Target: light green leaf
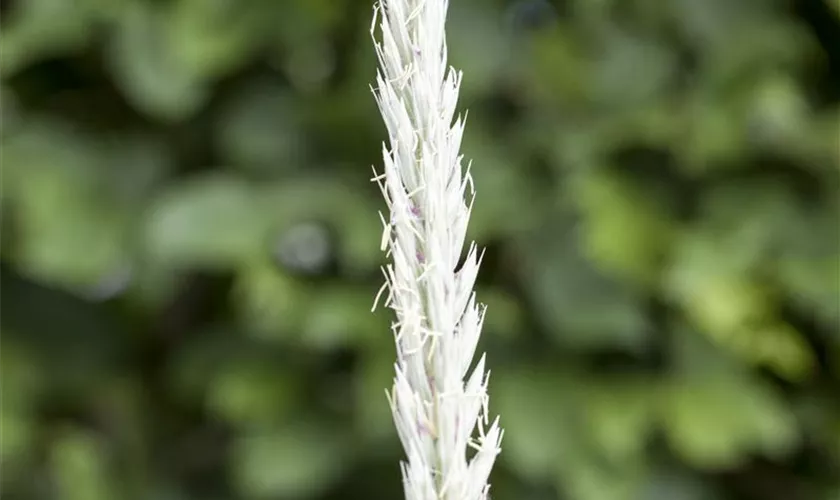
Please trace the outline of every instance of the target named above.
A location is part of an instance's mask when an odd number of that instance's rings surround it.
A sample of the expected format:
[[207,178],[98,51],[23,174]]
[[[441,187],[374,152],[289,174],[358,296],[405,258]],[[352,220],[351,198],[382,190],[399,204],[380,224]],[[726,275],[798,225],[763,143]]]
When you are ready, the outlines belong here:
[[575,201],[583,216],[582,241],[586,254],[597,265],[612,273],[641,285],[652,285],[657,281],[660,263],[669,251],[675,224],[668,216],[668,207],[655,198],[654,193],[646,193],[628,178],[602,171],[588,171],[582,173],[571,186],[570,195]]
[[804,336],[792,326],[786,323],[779,321],[774,323],[758,328],[750,336],[746,336],[740,341],[744,344],[743,351],[751,354],[748,359],[768,367],[781,376],[791,381],[804,382],[813,372],[817,364],[816,357]]
[[681,471],[664,469],[651,472],[648,478],[647,483],[640,494],[633,500],[718,500],[722,495],[714,490],[713,486],[706,482]]
[[390,315],[383,310],[376,314],[371,312],[374,295],[373,289],[334,286],[321,288],[318,293],[308,305],[308,310],[302,326],[302,343],[321,349],[333,349],[339,347],[353,347],[365,341],[381,342],[388,337]]
[[173,393],[182,401],[199,406],[206,404],[210,385],[216,375],[233,360],[239,360],[243,352],[247,352],[246,347],[228,325],[219,325],[214,328],[200,331],[193,341],[188,343],[173,356],[166,369],[167,383]]
[[799,380],[809,374],[815,363],[813,353],[797,331],[780,320],[775,312],[775,292],[752,277],[750,271],[772,246],[774,235],[766,233],[776,227],[772,224],[761,224],[761,219],[750,221],[749,212],[741,212],[745,221],[733,224],[735,229],[722,239],[714,238],[701,229],[686,237],[680,246],[666,281],[666,291],[681,304],[690,321],[701,331],[720,345],[748,361],[768,366],[781,375],[792,380]]
[[576,231],[560,216],[537,238],[528,241],[522,251],[528,256],[527,279],[528,288],[537,309],[538,320],[548,328],[550,333],[560,345],[582,349],[591,349],[609,346],[631,350],[643,348],[649,340],[650,325],[638,297],[632,294],[630,289],[605,276],[597,270],[581,255]]
[[502,416],[502,424],[505,428],[504,452],[501,456],[501,460],[523,477],[538,481],[553,477],[562,462],[575,462],[583,452],[579,435],[573,425],[576,408],[574,397],[573,379],[546,366],[538,366],[529,369],[507,370],[495,368],[492,387],[492,411]]
[[759,324],[768,320],[773,310],[767,290],[751,280],[748,275],[735,269],[725,270],[726,263],[720,260],[724,257],[711,241],[699,239],[685,245],[668,278],[667,290],[682,303],[690,318],[704,331],[717,338],[728,336],[741,330],[751,324]]
[[54,283],[76,289],[92,290],[112,273],[120,272],[127,263],[123,241],[125,220],[123,215],[107,206],[101,206],[83,194],[67,192],[61,183],[53,184],[49,183],[38,186],[27,200],[20,204],[20,217],[23,234],[16,253],[16,261],[27,274],[45,282]]
[[295,113],[296,109],[289,95],[281,88],[275,85],[260,82],[246,88],[225,105],[218,123],[218,138],[225,160],[234,166],[251,169],[275,175],[296,167],[301,160],[303,139]]
[[808,108],[806,99],[798,85],[788,76],[773,76],[765,79],[758,84],[754,92],[750,119],[753,133],[752,138],[762,146],[782,154],[787,150],[796,148],[796,142],[799,141],[802,129],[808,127]]
[[835,198],[809,212],[799,214],[789,222],[779,227],[780,231],[779,237],[784,243],[781,254],[776,262],[776,273],[787,294],[796,306],[809,314],[813,314],[826,328],[830,332],[838,332],[836,326],[840,320],[840,282],[837,278],[840,274],[840,226],[837,222],[837,215],[840,211],[840,198]]
[[219,175],[191,179],[174,186],[160,196],[149,209],[145,222],[145,246],[150,255],[158,261],[179,265],[225,267],[236,265],[266,251],[267,237],[271,222],[264,210],[264,206],[256,188],[237,178]]
[[143,2],[135,2],[127,6],[124,14],[120,16],[115,31],[116,39],[106,46],[108,61],[114,78],[129,101],[139,110],[155,118],[170,121],[179,121],[192,115],[204,102],[209,95],[202,75],[179,60],[173,49],[173,41],[167,29],[167,13],[159,6]]
[[538,217],[545,191],[541,191],[529,175],[523,175],[514,157],[500,145],[498,139],[476,126],[466,128],[462,149],[465,155],[464,168],[471,161],[474,168],[470,170],[476,190],[476,198],[468,230],[468,237],[479,242],[486,242],[493,239],[519,233],[530,227]]
[[191,73],[207,78],[219,77],[247,61],[262,33],[263,21],[264,12],[257,3],[250,2],[190,0],[180,0],[171,4],[165,16],[166,27],[162,34],[170,41],[168,46],[172,53],[171,57]]
[[840,275],[840,253],[836,256],[818,259],[810,259],[792,256],[784,259],[779,263],[778,272],[780,278],[791,295],[792,300],[801,307],[813,313],[824,324],[828,327],[828,331],[837,332],[840,341],[840,333],[835,327],[840,321],[840,310],[837,306],[840,295],[840,281],[835,278]]
[[50,57],[71,53],[83,47],[87,42],[91,33],[90,24],[95,19],[85,0],[28,0],[15,4],[8,15],[4,11],[4,25],[3,42],[0,46],[0,70],[6,79],[31,63]]
[[772,9],[767,9],[762,2],[738,2],[734,3],[723,0],[710,0],[701,4],[688,0],[678,0],[671,3],[676,25],[699,49],[711,52],[738,49],[731,43],[740,36],[744,29],[753,25],[768,24],[772,19]]
[[756,451],[775,458],[782,457],[793,449],[799,441],[799,433],[795,419],[779,398],[766,387],[744,378],[726,374],[716,376],[677,378],[663,392],[662,410],[663,426],[669,440],[676,451],[695,466],[713,469],[735,467]]
[[502,13],[491,3],[456,2],[451,4],[447,24],[447,35],[450,52],[450,58],[465,75],[459,94],[466,99],[476,95],[482,95],[492,91],[499,77],[509,68],[507,64],[514,52],[510,37],[500,29],[500,20]]
[[484,320],[482,331],[492,335],[497,335],[506,339],[513,339],[519,337],[525,327],[525,313],[520,303],[515,297],[499,288],[495,287],[483,287],[477,286],[477,300],[487,306],[487,313]]
[[[6,140],[9,136],[19,132],[23,123],[23,112],[18,94],[13,89],[6,85],[0,85],[0,101],[3,105],[0,109],[0,119],[3,125],[0,131],[0,140]],[[2,47],[0,47],[0,56],[2,56]]]
[[529,77],[525,79],[529,85],[526,93],[528,98],[536,103],[558,103],[570,106],[579,107],[586,103],[591,82],[590,64],[582,41],[566,30],[553,30],[535,38],[522,60],[525,64],[524,71]]
[[236,485],[247,498],[258,499],[281,498],[313,498],[325,491],[337,480],[348,463],[344,438],[324,425],[306,424],[287,425],[273,432],[258,432],[246,435],[235,442],[233,454],[233,469]]
[[6,401],[0,411],[0,433],[4,437],[0,442],[0,459],[5,467],[13,466],[27,459],[32,449],[32,441],[36,434],[36,427],[33,416],[25,414],[19,411],[13,411]]
[[3,347],[0,351],[0,378],[3,382],[2,399],[3,407],[24,410],[32,407],[43,395],[44,388],[47,386],[45,378],[46,373],[38,362],[38,357],[22,345],[14,337],[17,332],[4,328],[0,335],[3,339]]
[[295,407],[299,390],[296,383],[296,379],[292,373],[282,371],[277,363],[256,359],[236,359],[228,363],[217,372],[210,384],[207,396],[207,404],[210,411],[233,424],[273,424]]
[[392,446],[397,447],[397,436],[392,414],[388,405],[385,391],[392,387],[395,373],[394,365],[395,361],[395,349],[388,344],[391,340],[387,333],[381,331],[380,345],[367,348],[362,356],[360,369],[356,372],[354,384],[355,388],[355,425],[360,431],[364,438],[374,443],[383,443],[390,440]]
[[592,383],[584,395],[584,405],[582,409],[587,428],[598,451],[608,460],[615,463],[628,463],[639,459],[655,424],[655,408],[654,393],[651,389],[651,380],[614,380]]
[[747,117],[742,105],[726,102],[715,96],[698,90],[694,95],[689,95],[683,102],[678,116],[683,119],[676,123],[685,133],[675,137],[672,146],[680,164],[687,173],[695,176],[720,169],[728,169],[744,156],[747,151],[744,135]]
[[84,293],[90,292],[109,277],[122,272],[131,265],[126,246],[129,217],[128,207],[102,187],[107,185],[101,177],[103,163],[97,143],[58,123],[37,122],[4,144],[3,165],[4,172],[3,195],[10,203],[18,234],[11,256],[19,269],[37,280]]
[[623,500],[637,496],[644,485],[644,480],[647,473],[647,464],[641,459],[618,468],[612,468],[590,456],[582,456],[566,465],[560,472],[556,479],[559,489],[568,492],[570,497],[579,500]]
[[[603,55],[593,60],[592,76],[593,84],[589,89],[592,101],[600,105],[609,107],[610,112],[624,108],[633,107],[658,97],[672,81],[676,73],[676,55],[662,44],[634,35],[615,32],[605,40]],[[645,78],[637,78],[638,74],[644,74]]]
[[311,299],[311,290],[300,281],[287,274],[271,263],[257,260],[248,264],[239,270],[233,292],[233,302],[246,324],[253,329],[254,335],[268,339],[279,339],[298,338],[299,330],[306,313],[306,305]]
[[102,442],[96,436],[78,431],[70,430],[61,435],[53,445],[51,450],[50,461],[60,498],[68,500],[110,500],[117,497],[117,491],[112,483],[108,466],[109,460]]

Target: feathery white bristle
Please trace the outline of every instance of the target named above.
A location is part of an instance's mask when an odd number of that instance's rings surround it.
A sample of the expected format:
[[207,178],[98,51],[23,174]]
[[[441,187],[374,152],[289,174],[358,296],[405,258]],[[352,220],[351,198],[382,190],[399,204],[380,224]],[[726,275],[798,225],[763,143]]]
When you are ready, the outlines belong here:
[[[462,74],[448,67],[444,27],[449,0],[383,0],[375,5],[371,29],[379,65],[374,94],[389,135],[389,144],[383,148],[383,173],[373,173],[390,211],[390,218],[382,217],[383,229],[382,246],[393,262],[384,268],[385,284],[376,296],[374,308],[387,288],[386,305],[395,311],[397,319],[394,329],[397,352],[395,385],[388,396],[398,433],[408,460],[401,465],[406,500],[488,500],[488,477],[500,448],[502,434],[497,417],[487,429],[487,377],[483,355],[469,375],[484,316],[484,308],[475,301],[473,287],[482,257],[473,243],[460,270],[455,271],[462,252],[474,194],[469,168],[464,171],[459,150],[466,119],[454,117]],[[473,448],[472,458],[467,460],[468,448]]]

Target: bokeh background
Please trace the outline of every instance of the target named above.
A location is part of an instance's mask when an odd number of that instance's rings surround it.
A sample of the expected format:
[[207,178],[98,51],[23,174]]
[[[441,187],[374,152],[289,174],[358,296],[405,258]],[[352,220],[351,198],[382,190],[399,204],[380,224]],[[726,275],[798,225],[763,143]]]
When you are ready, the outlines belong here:
[[[367,0],[11,0],[2,2],[2,350],[1,468],[3,498],[10,500],[269,500],[400,499],[399,449],[383,392],[391,380],[394,351],[387,310],[369,311],[380,283],[380,195],[369,179],[386,135],[369,88],[376,68],[369,36],[371,2]],[[493,478],[493,500],[840,500],[840,22],[840,4],[834,0],[453,0],[448,31],[452,63],[464,71],[461,109],[470,111],[463,152],[471,159],[478,193],[470,235],[488,250],[477,289],[489,309],[483,342],[491,372],[491,407],[508,431]]]

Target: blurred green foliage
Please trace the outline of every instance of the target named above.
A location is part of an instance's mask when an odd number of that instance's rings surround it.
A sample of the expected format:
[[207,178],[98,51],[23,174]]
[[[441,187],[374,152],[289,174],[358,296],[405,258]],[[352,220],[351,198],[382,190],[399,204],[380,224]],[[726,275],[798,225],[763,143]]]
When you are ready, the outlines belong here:
[[[394,369],[388,311],[369,312],[381,279],[379,193],[369,180],[385,134],[368,89],[376,71],[368,33],[372,7],[367,0],[17,0],[2,3],[2,316],[0,450],[3,498],[45,500],[399,499],[399,449],[384,396]],[[490,306],[483,341],[493,373],[491,406],[507,428],[502,456],[493,475],[494,499],[645,500],[840,500],[840,13],[835,0],[564,0],[452,0],[449,29],[451,62],[465,72],[461,109],[471,109],[463,150],[473,161],[478,196],[470,234],[488,249],[478,296]]]

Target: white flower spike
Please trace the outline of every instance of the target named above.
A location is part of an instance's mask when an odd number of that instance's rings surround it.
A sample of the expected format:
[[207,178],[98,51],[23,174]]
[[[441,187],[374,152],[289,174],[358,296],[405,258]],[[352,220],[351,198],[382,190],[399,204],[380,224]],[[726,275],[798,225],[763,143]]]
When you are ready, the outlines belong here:
[[[476,302],[473,288],[481,259],[475,244],[471,244],[464,261],[458,270],[474,195],[469,166],[463,172],[459,149],[465,121],[454,116],[462,73],[447,67],[445,23],[449,0],[382,0],[375,5],[371,30],[379,63],[374,95],[388,131],[390,147],[383,146],[384,173],[374,175],[389,208],[390,218],[382,217],[384,228],[382,245],[393,261],[382,269],[386,278],[373,307],[387,290],[386,305],[395,311],[397,320],[392,326],[397,348],[396,377],[388,398],[407,459],[401,466],[406,500],[488,500],[488,477],[500,448],[502,434],[497,418],[489,424],[486,363],[483,355],[469,373],[477,346],[485,309]],[[377,22],[381,40],[376,39]]]

